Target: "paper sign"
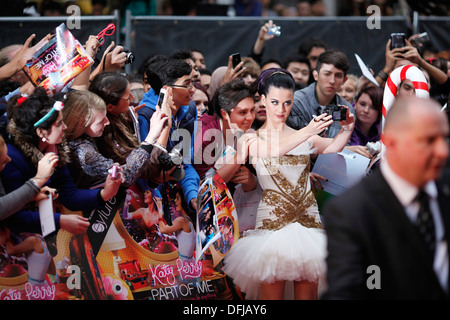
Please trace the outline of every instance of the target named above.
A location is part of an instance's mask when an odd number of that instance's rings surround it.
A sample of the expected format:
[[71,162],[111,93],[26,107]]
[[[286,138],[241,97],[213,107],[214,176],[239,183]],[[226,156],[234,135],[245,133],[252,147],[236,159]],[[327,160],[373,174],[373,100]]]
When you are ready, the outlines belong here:
[[50,234],[56,230],[56,229],[53,210],[53,202],[51,194],[48,199],[41,200],[39,203],[39,212],[42,234],[43,238],[49,234]]
[[368,69],[366,65],[362,60],[356,53],[355,55],[356,59],[362,72],[362,73],[366,78],[377,86],[379,86],[378,82],[376,80],[373,76],[369,69]]
[[336,196],[348,189],[360,181],[364,176],[370,161],[370,159],[344,148],[343,152],[328,154],[320,154],[317,158],[312,172],[316,173],[328,179],[328,181],[320,181],[324,191]]

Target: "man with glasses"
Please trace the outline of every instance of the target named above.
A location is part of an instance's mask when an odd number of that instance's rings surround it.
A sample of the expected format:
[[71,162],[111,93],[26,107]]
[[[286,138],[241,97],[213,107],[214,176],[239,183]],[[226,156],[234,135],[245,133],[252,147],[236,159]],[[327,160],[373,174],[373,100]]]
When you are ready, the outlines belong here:
[[194,137],[195,137],[197,114],[197,109],[194,101],[192,101],[192,95],[195,90],[192,79],[192,68],[186,61],[163,56],[159,56],[147,65],[146,73],[151,89],[144,96],[140,104],[146,105],[138,111],[140,131],[141,136],[147,136],[149,128],[149,121],[155,110],[160,91],[163,87],[168,88],[172,88],[172,101],[169,102],[171,110],[172,124],[168,141],[167,146],[163,146],[169,152],[175,148],[183,154],[183,167],[186,175],[179,183],[183,191],[186,201],[189,205],[190,209],[195,212],[197,208],[197,196],[200,179],[196,171],[192,166]]

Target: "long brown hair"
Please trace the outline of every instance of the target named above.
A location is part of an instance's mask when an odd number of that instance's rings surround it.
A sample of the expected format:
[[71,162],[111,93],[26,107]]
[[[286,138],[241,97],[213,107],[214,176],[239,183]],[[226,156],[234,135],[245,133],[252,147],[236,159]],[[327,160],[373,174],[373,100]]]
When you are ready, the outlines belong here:
[[63,117],[67,128],[65,132],[65,136],[68,141],[74,140],[80,137],[85,133],[86,129],[92,122],[96,113],[105,112],[106,110],[106,103],[98,95],[92,92],[82,90],[73,91],[68,94],[64,102]]
[[[104,156],[109,157],[121,164],[125,163],[128,155],[135,149],[139,147],[139,142],[133,131],[128,114],[122,114],[114,115],[108,111],[108,118],[111,124],[106,127],[102,137],[96,139],[99,150]],[[119,102],[129,83],[127,79],[123,74],[115,72],[105,72],[99,74],[94,78],[89,87],[89,91],[96,93],[105,101],[106,105],[117,105]]]

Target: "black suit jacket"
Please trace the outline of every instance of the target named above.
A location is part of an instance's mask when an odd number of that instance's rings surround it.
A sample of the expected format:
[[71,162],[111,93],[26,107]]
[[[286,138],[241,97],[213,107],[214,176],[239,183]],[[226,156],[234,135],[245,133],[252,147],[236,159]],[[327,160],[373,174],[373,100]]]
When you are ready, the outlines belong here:
[[[323,213],[324,223],[328,241],[327,274],[328,289],[323,298],[328,299],[448,299],[449,295],[444,292],[432,267],[431,263],[427,262],[427,252],[415,228],[410,221],[401,205],[378,169],[372,176],[366,178],[358,185],[330,201],[325,207]],[[450,185],[438,183],[440,209],[444,224],[445,236],[449,245],[450,217]],[[381,289],[368,289],[367,280],[375,273],[367,268],[372,265],[379,266]]]

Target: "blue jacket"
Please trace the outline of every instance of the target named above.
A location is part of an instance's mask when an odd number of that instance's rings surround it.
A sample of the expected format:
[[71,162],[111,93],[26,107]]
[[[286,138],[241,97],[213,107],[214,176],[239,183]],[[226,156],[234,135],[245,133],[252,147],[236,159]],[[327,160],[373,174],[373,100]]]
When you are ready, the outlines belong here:
[[[186,173],[185,178],[180,183],[183,190],[186,201],[189,205],[192,199],[197,197],[200,180],[199,175],[192,165],[194,157],[194,151],[193,147],[197,128],[197,109],[195,104],[192,100],[189,105],[181,106],[174,118],[172,115],[172,124],[166,149],[170,152],[176,145],[183,155],[183,167]],[[138,117],[141,139],[144,140],[149,132],[149,120],[156,110],[155,108],[158,98],[158,96],[152,88],[146,93],[145,93],[142,100],[139,104],[145,104],[145,106],[138,111]],[[184,147],[183,139],[189,138],[189,145]],[[178,139],[177,132],[178,129],[183,129],[178,131],[180,136]]]
[[[100,190],[83,190],[76,187],[66,165],[65,166],[56,168],[52,176],[46,185],[56,189],[59,192],[58,201],[68,209],[72,211],[89,211],[100,207],[104,202],[100,195]],[[7,164],[1,173],[2,182],[6,193],[12,192],[23,185],[28,180],[36,175],[37,168],[28,161],[20,150],[11,144],[7,144],[8,148],[8,154],[12,161]],[[26,232],[41,233],[41,228],[39,215],[39,211],[30,211],[25,209],[4,220],[5,225],[14,233]],[[54,213],[56,229],[59,230],[60,226],[60,213]]]

